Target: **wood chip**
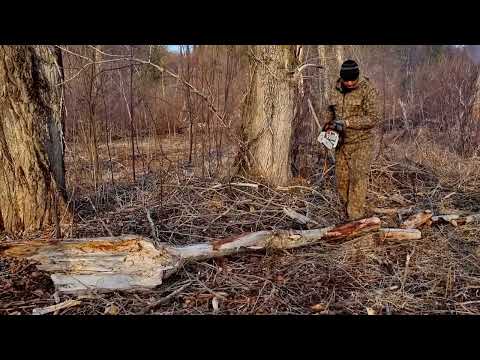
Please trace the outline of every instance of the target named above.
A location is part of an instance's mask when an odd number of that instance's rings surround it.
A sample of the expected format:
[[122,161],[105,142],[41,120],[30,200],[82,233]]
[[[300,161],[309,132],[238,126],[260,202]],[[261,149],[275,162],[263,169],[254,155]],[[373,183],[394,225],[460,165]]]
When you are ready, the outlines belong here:
[[365,309],[367,310],[367,314],[370,315],[377,315],[376,311],[372,308],[368,307]]
[[119,309],[115,304],[111,304],[105,308],[104,313],[106,315],[118,315],[120,310]]
[[313,305],[310,307],[312,311],[319,312],[324,311],[326,308],[325,304],[320,303],[318,304]]
[[214,297],[212,300],[212,306],[214,313],[217,313],[219,309],[219,302],[217,297]]

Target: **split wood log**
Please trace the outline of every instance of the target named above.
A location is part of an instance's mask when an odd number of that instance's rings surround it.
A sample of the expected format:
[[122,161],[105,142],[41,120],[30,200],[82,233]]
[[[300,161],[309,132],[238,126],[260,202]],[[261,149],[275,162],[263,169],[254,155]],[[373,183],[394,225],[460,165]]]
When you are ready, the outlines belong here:
[[414,229],[419,227],[427,223],[432,217],[432,212],[429,210],[425,210],[423,211],[413,215],[403,222],[400,227],[404,229]]
[[251,250],[271,248],[276,249],[289,249],[314,244],[321,241],[340,242],[372,232],[378,231],[380,227],[380,218],[373,217],[352,222],[342,225],[302,231],[291,230],[261,231],[206,243],[197,244],[181,247],[160,244],[156,247],[148,238],[132,235],[126,236],[68,240],[44,242],[40,241],[0,246],[0,255],[27,258],[39,263],[38,269],[52,273],[51,277],[57,291],[63,293],[81,293],[95,291],[142,290],[154,288],[180,268],[185,262],[225,256]]

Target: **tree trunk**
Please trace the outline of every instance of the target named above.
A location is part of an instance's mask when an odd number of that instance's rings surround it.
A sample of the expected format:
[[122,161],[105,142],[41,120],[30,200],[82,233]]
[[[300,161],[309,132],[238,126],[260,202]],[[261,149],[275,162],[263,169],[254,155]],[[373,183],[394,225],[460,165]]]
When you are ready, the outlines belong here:
[[55,204],[60,216],[66,211],[64,165],[63,102],[63,87],[58,85],[63,79],[63,74],[60,51],[51,46],[0,46],[0,82],[2,86],[0,102],[0,229],[12,233],[18,233],[40,229],[44,226],[54,224],[55,220]]
[[471,130],[466,133],[470,133],[470,139],[469,143],[471,150],[476,149],[480,144],[480,69],[477,74],[474,89],[471,110]]
[[[89,135],[90,159],[93,171],[93,179],[95,191],[97,190],[99,182],[100,166],[99,167],[98,147],[97,132],[98,132],[96,120],[97,114],[97,104],[98,92],[101,85],[99,80],[100,66],[97,62],[101,61],[101,53],[94,49],[92,49],[92,61],[90,78],[88,102],[89,106]],[[101,49],[97,44],[96,48]]]
[[319,80],[320,90],[321,96],[319,100],[321,110],[328,101],[328,94],[330,90],[334,86],[334,82],[338,79],[341,65],[343,61],[344,53],[343,45],[318,45],[318,52],[320,63],[320,65],[324,68],[320,70],[321,74]]
[[273,185],[286,185],[291,178],[290,157],[290,149],[292,133],[292,122],[294,118],[296,98],[294,72],[297,62],[294,45],[282,46],[260,45],[250,47],[250,89],[243,110],[243,137],[244,143],[243,156],[241,168],[251,175],[260,178]]

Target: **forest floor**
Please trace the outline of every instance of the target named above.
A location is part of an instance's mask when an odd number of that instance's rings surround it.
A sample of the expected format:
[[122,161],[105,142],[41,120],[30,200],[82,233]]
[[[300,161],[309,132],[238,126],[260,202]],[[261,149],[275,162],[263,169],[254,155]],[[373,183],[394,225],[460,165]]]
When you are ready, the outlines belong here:
[[[338,245],[320,244],[294,250],[254,252],[191,264],[183,268],[154,290],[134,293],[118,292],[79,297],[80,305],[61,310],[58,314],[138,314],[144,312],[158,314],[480,314],[480,225],[468,224],[463,226],[439,225],[422,229],[422,239],[379,246],[359,246],[354,240]],[[126,146],[118,145],[124,152],[114,149],[111,163],[106,149],[100,151],[104,182],[95,190],[85,175],[90,172],[88,155],[67,150],[67,174],[74,201],[75,217],[73,223],[62,226],[63,236],[76,238],[128,234],[138,234],[152,238],[152,229],[146,215],[148,210],[151,214],[158,240],[178,245],[209,241],[256,230],[302,228],[284,214],[283,208],[288,207],[315,220],[322,226],[342,223],[341,212],[334,185],[334,176],[331,168],[324,173],[321,166],[308,179],[296,179],[296,185],[287,189],[276,189],[259,184],[255,186],[234,186],[220,183],[219,178],[208,178],[208,171],[195,170],[192,176],[182,170],[184,138],[163,141],[161,150],[149,142],[143,143],[144,155],[138,159],[137,184],[133,185]],[[435,214],[480,212],[480,157],[464,159],[437,146],[425,136],[406,143],[400,139],[383,149],[372,168],[368,198],[370,208],[409,208],[402,216],[381,216],[383,226],[397,227],[409,213],[430,208]],[[31,314],[34,308],[49,306],[73,297],[63,295],[58,298],[48,274],[37,270],[32,262],[0,257],[0,314]],[[54,230],[33,234],[30,238],[50,238]],[[111,164],[114,171],[114,187],[108,169]],[[1,234],[2,241],[16,240]],[[253,184],[248,178],[235,181]],[[161,299],[166,300],[153,307]]]

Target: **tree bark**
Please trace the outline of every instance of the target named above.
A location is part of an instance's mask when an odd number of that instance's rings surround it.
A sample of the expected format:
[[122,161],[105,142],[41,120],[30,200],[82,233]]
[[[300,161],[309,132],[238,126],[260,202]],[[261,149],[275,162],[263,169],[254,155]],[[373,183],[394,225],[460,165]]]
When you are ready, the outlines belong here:
[[0,229],[12,233],[18,233],[40,229],[44,226],[54,224],[55,214],[55,205],[61,216],[66,210],[65,191],[63,101],[63,89],[61,85],[63,74],[60,51],[51,46],[0,46],[0,80],[1,86],[0,104]]
[[[94,49],[91,49],[92,59],[93,64],[91,66],[88,102],[89,112],[89,139],[88,139],[90,150],[90,159],[93,171],[93,179],[95,191],[98,189],[100,169],[99,163],[97,134],[98,130],[96,121],[97,119],[97,101],[99,89],[101,86],[99,79],[99,74],[101,70],[99,62],[102,60],[100,52]],[[96,48],[101,49],[97,44]]]
[[318,45],[318,52],[320,63],[320,65],[324,68],[320,69],[319,86],[321,95],[319,101],[320,108],[323,109],[328,102],[329,98],[329,91],[334,87],[334,82],[338,79],[341,65],[343,61],[344,53],[343,45]]
[[283,46],[275,45],[257,45],[250,48],[250,87],[243,110],[243,135],[244,145],[242,156],[241,168],[249,174],[273,185],[286,185],[291,178],[290,153],[292,131],[292,122],[295,116],[296,90],[294,71],[297,64],[297,59],[294,45]]

